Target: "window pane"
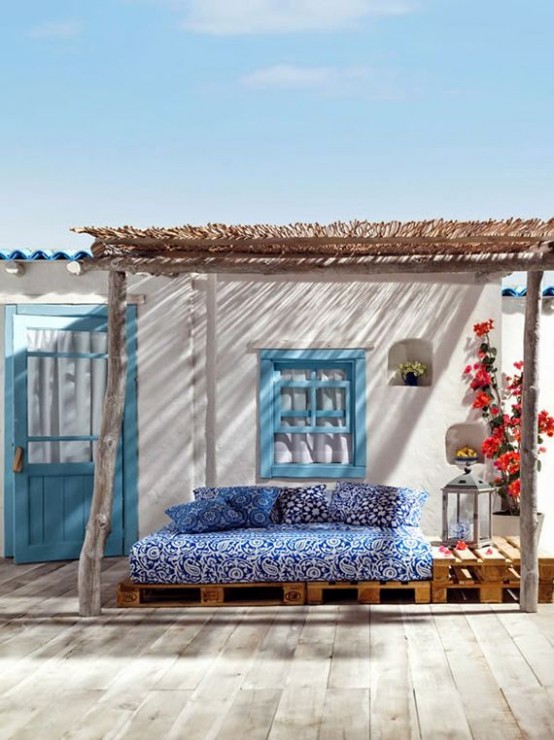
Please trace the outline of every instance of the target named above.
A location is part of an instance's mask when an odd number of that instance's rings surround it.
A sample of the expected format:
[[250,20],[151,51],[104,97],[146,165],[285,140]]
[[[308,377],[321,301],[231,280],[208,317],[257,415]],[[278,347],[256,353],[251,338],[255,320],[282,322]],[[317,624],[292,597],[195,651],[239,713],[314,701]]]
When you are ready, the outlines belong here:
[[317,370],[317,380],[330,381],[345,381],[347,378],[345,370],[337,369],[329,369],[323,368]]
[[310,409],[310,388],[297,388],[281,387],[281,412],[285,413],[288,411],[301,411]]
[[84,441],[58,441],[54,442],[30,442],[28,445],[28,462],[36,464],[45,463],[76,463],[93,462],[93,456],[95,452],[96,443]]
[[293,434],[277,433],[274,438],[274,463],[279,464],[294,464],[327,463],[350,464],[352,460],[352,438],[350,434],[328,434],[322,433],[312,434],[308,433],[304,434],[299,433]]
[[280,373],[282,382],[283,381],[291,380],[296,381],[303,381],[310,380],[312,376],[312,371],[308,369],[283,369]]
[[106,359],[91,359],[28,356],[28,436],[83,436],[99,433],[102,414],[103,399],[106,385],[107,363]]
[[346,388],[318,388],[316,392],[316,406],[318,410],[340,410],[345,409],[346,401]]
[[107,353],[107,332],[84,332],[54,329],[27,329],[27,343],[28,351],[57,352],[98,353]]

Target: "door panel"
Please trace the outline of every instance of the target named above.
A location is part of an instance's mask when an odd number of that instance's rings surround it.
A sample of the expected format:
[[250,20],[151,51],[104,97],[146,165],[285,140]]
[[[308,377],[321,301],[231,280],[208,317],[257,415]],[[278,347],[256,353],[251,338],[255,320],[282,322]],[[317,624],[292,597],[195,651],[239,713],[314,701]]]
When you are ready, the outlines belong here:
[[[100,426],[107,371],[107,322],[105,317],[15,315],[13,336],[14,400],[14,448],[23,447],[24,457],[21,472],[14,473],[14,557],[17,562],[27,562],[79,558],[89,512],[94,480],[94,457]],[[114,487],[114,503],[111,533],[106,548],[106,555],[124,554],[123,490],[123,455],[120,443]]]

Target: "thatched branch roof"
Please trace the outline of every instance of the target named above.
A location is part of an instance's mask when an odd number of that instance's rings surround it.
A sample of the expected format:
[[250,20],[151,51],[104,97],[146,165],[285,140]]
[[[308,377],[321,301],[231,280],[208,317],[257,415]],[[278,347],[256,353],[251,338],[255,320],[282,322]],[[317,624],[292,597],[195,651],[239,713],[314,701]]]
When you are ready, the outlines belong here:
[[335,222],[327,225],[300,223],[279,226],[268,224],[244,225],[209,224],[204,226],[185,225],[171,228],[97,227],[77,227],[72,231],[90,234],[95,240],[92,246],[94,257],[105,266],[120,265],[152,272],[217,270],[219,265],[224,270],[269,272],[328,267],[355,268],[363,266],[369,271],[386,271],[373,268],[377,265],[397,265],[396,272],[403,266],[405,272],[422,271],[426,264],[434,263],[437,270],[448,271],[446,264],[458,265],[462,269],[474,269],[494,263],[494,269],[507,265],[509,269],[528,269],[518,263],[549,268],[554,265],[554,221],[510,219],[503,221],[448,221],[440,220],[401,222],[397,221],[372,223],[367,221]]

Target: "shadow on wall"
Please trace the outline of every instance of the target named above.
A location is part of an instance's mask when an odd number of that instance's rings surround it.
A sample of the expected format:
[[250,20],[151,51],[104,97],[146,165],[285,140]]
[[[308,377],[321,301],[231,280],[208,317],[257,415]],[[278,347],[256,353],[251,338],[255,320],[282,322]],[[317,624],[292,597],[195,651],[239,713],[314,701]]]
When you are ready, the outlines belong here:
[[132,284],[132,292],[147,293],[147,302],[139,307],[138,335],[139,429],[139,518],[141,533],[167,522],[163,513],[165,506],[189,498],[191,486],[190,465],[186,463],[192,459],[192,435],[190,385],[190,285],[188,278],[146,278]]
[[[447,369],[453,355],[459,352],[460,373],[450,373],[458,382],[463,366],[464,339],[468,331],[468,321],[486,286],[455,279],[448,283],[422,279],[415,283],[326,280],[319,281],[224,277],[218,284],[217,346],[212,348],[211,363],[215,369],[218,392],[216,429],[213,435],[219,441],[218,480],[245,481],[256,470],[257,440],[252,431],[256,426],[257,356],[246,349],[249,341],[261,342],[270,348],[276,339],[290,339],[300,347],[309,346],[311,341],[329,341],[332,346],[345,346],[349,342],[362,346],[374,345],[368,355],[368,433],[370,437],[368,462],[373,480],[389,483],[398,473],[398,458],[390,451],[416,449],[411,485],[425,485],[425,458],[445,466],[444,433],[452,423],[464,421],[461,408],[462,386],[452,385],[452,394],[456,394],[457,417],[453,418],[444,400],[449,391]],[[388,387],[386,374],[388,350],[393,342],[408,337],[426,338],[433,346],[433,387],[441,385],[440,393],[432,393],[430,388],[422,388],[413,393],[398,393],[401,389]],[[434,437],[421,455],[422,439],[415,439],[421,417],[431,415]]]

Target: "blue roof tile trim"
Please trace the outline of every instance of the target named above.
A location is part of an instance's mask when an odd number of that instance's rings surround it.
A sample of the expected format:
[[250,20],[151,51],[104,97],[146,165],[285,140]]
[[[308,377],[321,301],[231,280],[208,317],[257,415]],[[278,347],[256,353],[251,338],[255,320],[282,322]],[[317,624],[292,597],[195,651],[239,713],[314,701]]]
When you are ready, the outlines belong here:
[[[527,293],[526,287],[507,287],[502,289],[502,297],[525,297]],[[554,297],[554,286],[549,286],[544,288],[542,292],[542,297]]]
[[42,250],[20,249],[10,251],[0,248],[0,260],[11,261],[17,260],[32,261],[48,260],[46,261],[65,260],[76,261],[91,258],[92,252],[85,249],[74,252],[68,252],[61,250],[57,251],[51,250]]

